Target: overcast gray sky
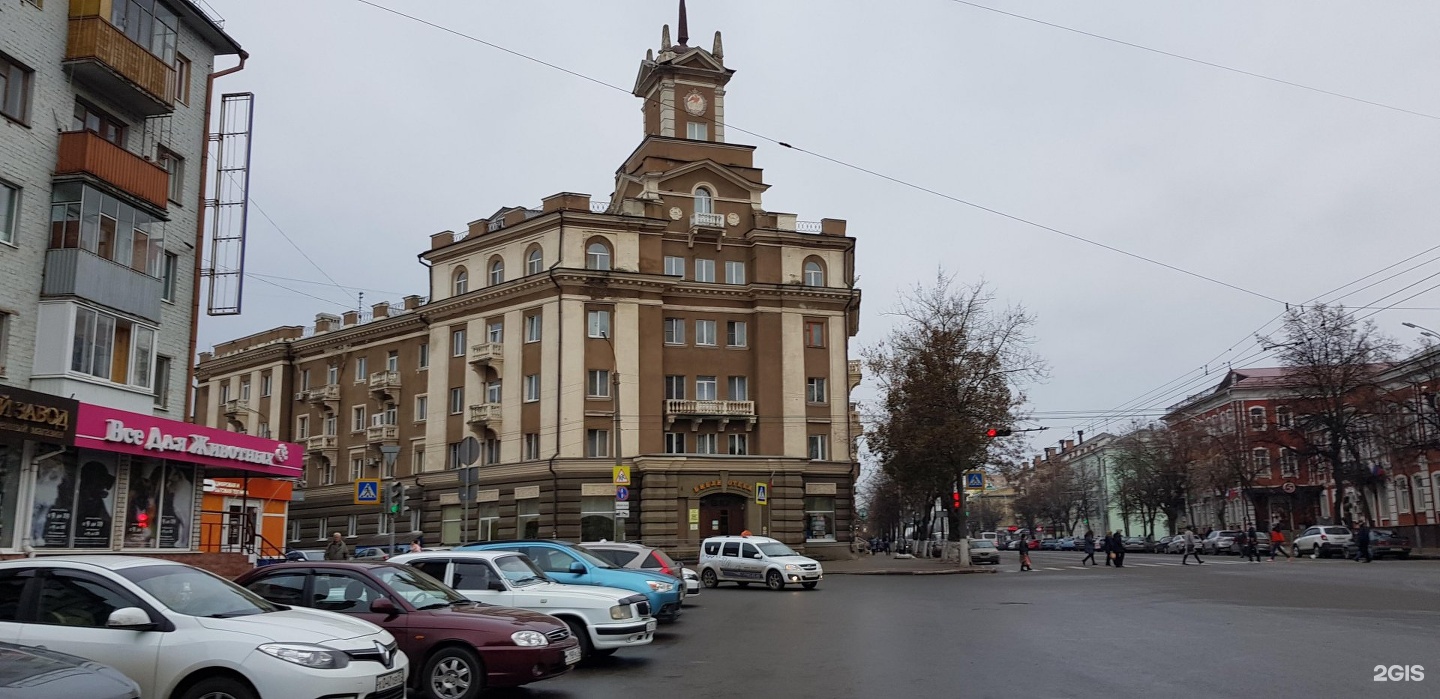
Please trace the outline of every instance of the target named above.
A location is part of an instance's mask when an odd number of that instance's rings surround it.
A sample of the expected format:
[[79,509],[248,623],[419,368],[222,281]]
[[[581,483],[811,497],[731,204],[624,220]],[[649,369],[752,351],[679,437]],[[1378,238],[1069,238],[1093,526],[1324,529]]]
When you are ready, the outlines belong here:
[[[738,71],[727,93],[728,141],[754,144],[768,183],[767,210],[848,220],[865,297],[858,349],[883,337],[898,294],[943,267],[967,284],[984,278],[1004,303],[1021,304],[1037,317],[1036,349],[1050,364],[1052,377],[1029,391],[1050,443],[1092,420],[1054,412],[1111,410],[1191,372],[1138,404],[1163,407],[1218,380],[1225,363],[1255,354],[1250,334],[1283,309],[1274,302],[1177,273],[740,134],[738,127],[981,205],[1171,264],[1286,302],[1299,303],[1437,245],[1440,216],[1440,2],[1405,2],[977,2],[1127,42],[1428,115],[1420,116],[1251,77],[943,0],[689,0],[691,43],[708,46],[715,29],[724,33],[726,63]],[[217,92],[256,92],[252,201],[348,292],[329,284],[257,210],[251,212],[244,316],[201,319],[201,346],[354,306],[361,287],[367,303],[426,292],[425,270],[416,260],[430,234],[564,190],[608,198],[616,168],[642,136],[639,99],[350,0],[208,0],[252,57],[244,72],[219,80]],[[627,89],[647,48],[659,48],[661,24],[675,24],[676,0],[374,1]],[[1364,282],[1420,267],[1342,300],[1348,305],[1388,305],[1440,282],[1439,251]],[[1374,316],[1381,328],[1410,344],[1418,338],[1402,321],[1440,329],[1440,289]]]

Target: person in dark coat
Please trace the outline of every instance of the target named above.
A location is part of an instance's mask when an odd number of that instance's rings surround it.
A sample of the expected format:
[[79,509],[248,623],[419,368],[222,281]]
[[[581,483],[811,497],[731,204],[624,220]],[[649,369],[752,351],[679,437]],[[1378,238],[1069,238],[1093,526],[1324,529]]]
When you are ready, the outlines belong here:
[[1092,566],[1098,565],[1095,561],[1095,543],[1093,530],[1087,530],[1083,539],[1083,549],[1086,555],[1082,562],[1082,567],[1088,559]]
[[1255,524],[1250,524],[1246,532],[1246,550],[1247,560],[1254,562],[1260,562],[1260,556],[1258,552],[1258,546],[1259,536]]
[[1358,548],[1355,560],[1359,563],[1363,558],[1363,562],[1372,562],[1372,556],[1370,550],[1370,528],[1366,522],[1362,520],[1355,532],[1354,538]]
[[1032,571],[1029,554],[1029,542],[1026,536],[1022,534],[1018,542],[1017,547],[1020,557],[1021,571]]
[[1102,534],[1099,538],[1099,548],[1100,552],[1106,561],[1105,565],[1108,567],[1113,565],[1113,557],[1110,553],[1111,549],[1110,543],[1111,541],[1110,537],[1102,532]]
[[1115,555],[1114,560],[1115,568],[1123,567],[1123,562],[1125,554],[1123,537],[1120,530],[1116,530],[1110,540],[1110,546]]

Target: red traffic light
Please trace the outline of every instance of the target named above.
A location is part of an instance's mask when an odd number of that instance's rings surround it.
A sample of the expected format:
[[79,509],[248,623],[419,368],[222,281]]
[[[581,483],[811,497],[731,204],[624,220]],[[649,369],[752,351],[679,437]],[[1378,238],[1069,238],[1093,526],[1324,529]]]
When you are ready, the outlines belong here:
[[148,523],[149,517],[147,512],[142,511],[136,514],[136,520],[140,527],[144,528],[148,527]]
[[1000,436],[1009,436],[1012,434],[1012,430],[1003,428],[991,428],[986,431],[986,436],[989,438],[994,438]]
[[952,494],[953,509],[958,509],[961,507],[961,495],[958,491]]

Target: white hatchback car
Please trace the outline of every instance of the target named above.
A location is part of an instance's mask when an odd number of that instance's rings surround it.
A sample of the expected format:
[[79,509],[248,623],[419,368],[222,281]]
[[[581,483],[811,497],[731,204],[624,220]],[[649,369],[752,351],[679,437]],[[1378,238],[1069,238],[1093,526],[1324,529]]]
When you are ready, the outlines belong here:
[[702,542],[699,565],[701,582],[708,588],[716,588],[720,582],[735,582],[742,586],[761,581],[773,590],[783,590],[787,583],[797,583],[806,589],[814,589],[823,577],[823,570],[819,562],[796,553],[785,544],[773,538],[758,536],[720,536],[706,539]]
[[413,566],[452,588],[469,599],[484,603],[521,608],[551,615],[565,622],[580,642],[583,656],[610,655],[619,649],[650,644],[657,624],[645,595],[611,587],[563,584],[553,581],[523,553],[502,550],[470,551],[452,550],[403,554],[392,557],[389,562]]
[[138,683],[146,699],[258,699],[262,697],[345,696],[366,699],[399,699],[404,696],[409,661],[391,634],[366,621],[333,613],[277,605],[206,571],[176,562],[133,556],[95,555],[0,561],[0,640],[48,648],[110,665]]
[[1294,547],[1296,555],[1307,554],[1313,558],[1328,558],[1333,555],[1345,556],[1345,548],[1352,540],[1351,530],[1344,526],[1334,525],[1316,525],[1305,529],[1294,541]]

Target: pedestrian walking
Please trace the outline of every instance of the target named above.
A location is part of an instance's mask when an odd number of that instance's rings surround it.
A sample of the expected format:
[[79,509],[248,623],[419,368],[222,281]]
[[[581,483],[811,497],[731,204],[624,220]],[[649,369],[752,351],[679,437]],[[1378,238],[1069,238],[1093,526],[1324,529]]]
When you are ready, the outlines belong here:
[[1086,555],[1082,562],[1082,567],[1087,559],[1092,566],[1098,565],[1095,561],[1095,543],[1093,530],[1087,530],[1083,539],[1083,549]]
[[1110,545],[1110,537],[1102,532],[1102,534],[1099,538],[1099,549],[1106,561],[1105,565],[1109,567],[1113,565],[1114,555]]
[[1182,565],[1188,565],[1188,559],[1193,556],[1198,564],[1204,564],[1200,558],[1196,546],[1197,540],[1193,529],[1187,528],[1183,534],[1184,542],[1184,555],[1182,558]]
[[1021,566],[1019,570],[1023,572],[1032,570],[1029,554],[1029,543],[1025,535],[1021,535],[1018,545]]
[[1358,548],[1355,560],[1359,563],[1363,558],[1363,562],[1372,562],[1372,556],[1370,550],[1370,530],[1367,522],[1362,519],[1359,525],[1355,532],[1354,538]]
[[1120,530],[1116,530],[1111,538],[1110,544],[1114,557],[1114,566],[1118,568],[1123,567],[1123,562],[1125,554],[1123,537]]
[[1293,559],[1288,551],[1285,550],[1285,537],[1282,531],[1279,522],[1273,525],[1269,534],[1270,544],[1270,553],[1269,560],[1274,563],[1277,552],[1283,554],[1286,558],[1288,562],[1293,562]]
[[1246,551],[1247,559],[1251,562],[1260,562],[1260,557],[1258,553],[1258,533],[1254,524],[1250,524],[1246,532]]
[[410,553],[419,553],[423,552],[423,548],[421,544],[420,539],[416,538],[410,543],[409,550]]
[[341,533],[337,531],[333,533],[331,538],[326,547],[324,556],[324,560],[348,560],[350,556],[349,550],[343,539]]

